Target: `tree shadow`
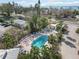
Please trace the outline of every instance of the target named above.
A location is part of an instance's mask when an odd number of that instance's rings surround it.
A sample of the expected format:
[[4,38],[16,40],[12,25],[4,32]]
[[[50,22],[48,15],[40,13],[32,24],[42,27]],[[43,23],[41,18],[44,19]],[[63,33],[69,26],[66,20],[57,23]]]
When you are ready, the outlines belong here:
[[76,40],[70,37],[67,37],[68,39],[74,42],[76,42]]
[[69,41],[65,41],[65,45],[66,44],[72,48],[76,48],[76,46],[70,42]]

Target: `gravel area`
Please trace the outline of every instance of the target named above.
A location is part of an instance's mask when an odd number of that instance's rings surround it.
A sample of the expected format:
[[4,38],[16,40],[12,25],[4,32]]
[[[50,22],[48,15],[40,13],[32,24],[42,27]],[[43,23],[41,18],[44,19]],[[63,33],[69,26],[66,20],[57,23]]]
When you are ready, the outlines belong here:
[[78,51],[79,49],[78,43],[79,41],[79,35],[76,33],[75,32],[76,30],[79,26],[78,24],[70,22],[66,22],[64,23],[68,25],[68,31],[69,31],[68,35],[64,35],[64,39],[65,39],[61,44],[61,49],[62,59],[79,59]]

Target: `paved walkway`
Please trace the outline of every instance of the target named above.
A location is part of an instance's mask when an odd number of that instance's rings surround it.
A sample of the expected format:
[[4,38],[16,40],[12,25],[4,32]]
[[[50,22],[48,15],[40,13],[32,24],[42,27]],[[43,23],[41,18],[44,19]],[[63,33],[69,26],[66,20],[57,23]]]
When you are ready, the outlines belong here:
[[65,24],[69,25],[68,26],[69,34],[68,35],[64,35],[64,39],[66,39],[62,42],[61,49],[62,59],[79,59],[79,56],[77,52],[79,49],[79,47],[77,43],[78,43],[79,39],[79,35],[75,33],[76,30],[79,26],[75,24],[69,22]]

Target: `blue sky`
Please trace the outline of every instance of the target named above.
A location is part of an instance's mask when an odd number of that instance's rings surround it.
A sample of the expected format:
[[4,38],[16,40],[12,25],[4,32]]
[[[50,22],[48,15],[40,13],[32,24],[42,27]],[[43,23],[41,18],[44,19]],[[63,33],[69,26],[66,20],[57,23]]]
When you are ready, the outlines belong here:
[[[41,0],[41,6],[79,6],[79,0]],[[39,0],[0,0],[0,4],[3,3],[12,2],[13,1],[23,6],[28,6],[33,5]]]

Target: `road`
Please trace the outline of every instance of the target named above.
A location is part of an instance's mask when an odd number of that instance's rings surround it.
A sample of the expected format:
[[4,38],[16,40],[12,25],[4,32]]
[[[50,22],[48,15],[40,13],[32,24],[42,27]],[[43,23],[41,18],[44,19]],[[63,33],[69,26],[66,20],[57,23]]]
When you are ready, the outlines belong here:
[[69,31],[68,35],[64,35],[64,40],[61,44],[61,49],[62,59],[79,59],[78,51],[79,49],[78,43],[79,39],[79,35],[76,33],[75,32],[76,30],[79,26],[78,24],[73,23],[69,22],[65,22],[68,26],[68,31]]

